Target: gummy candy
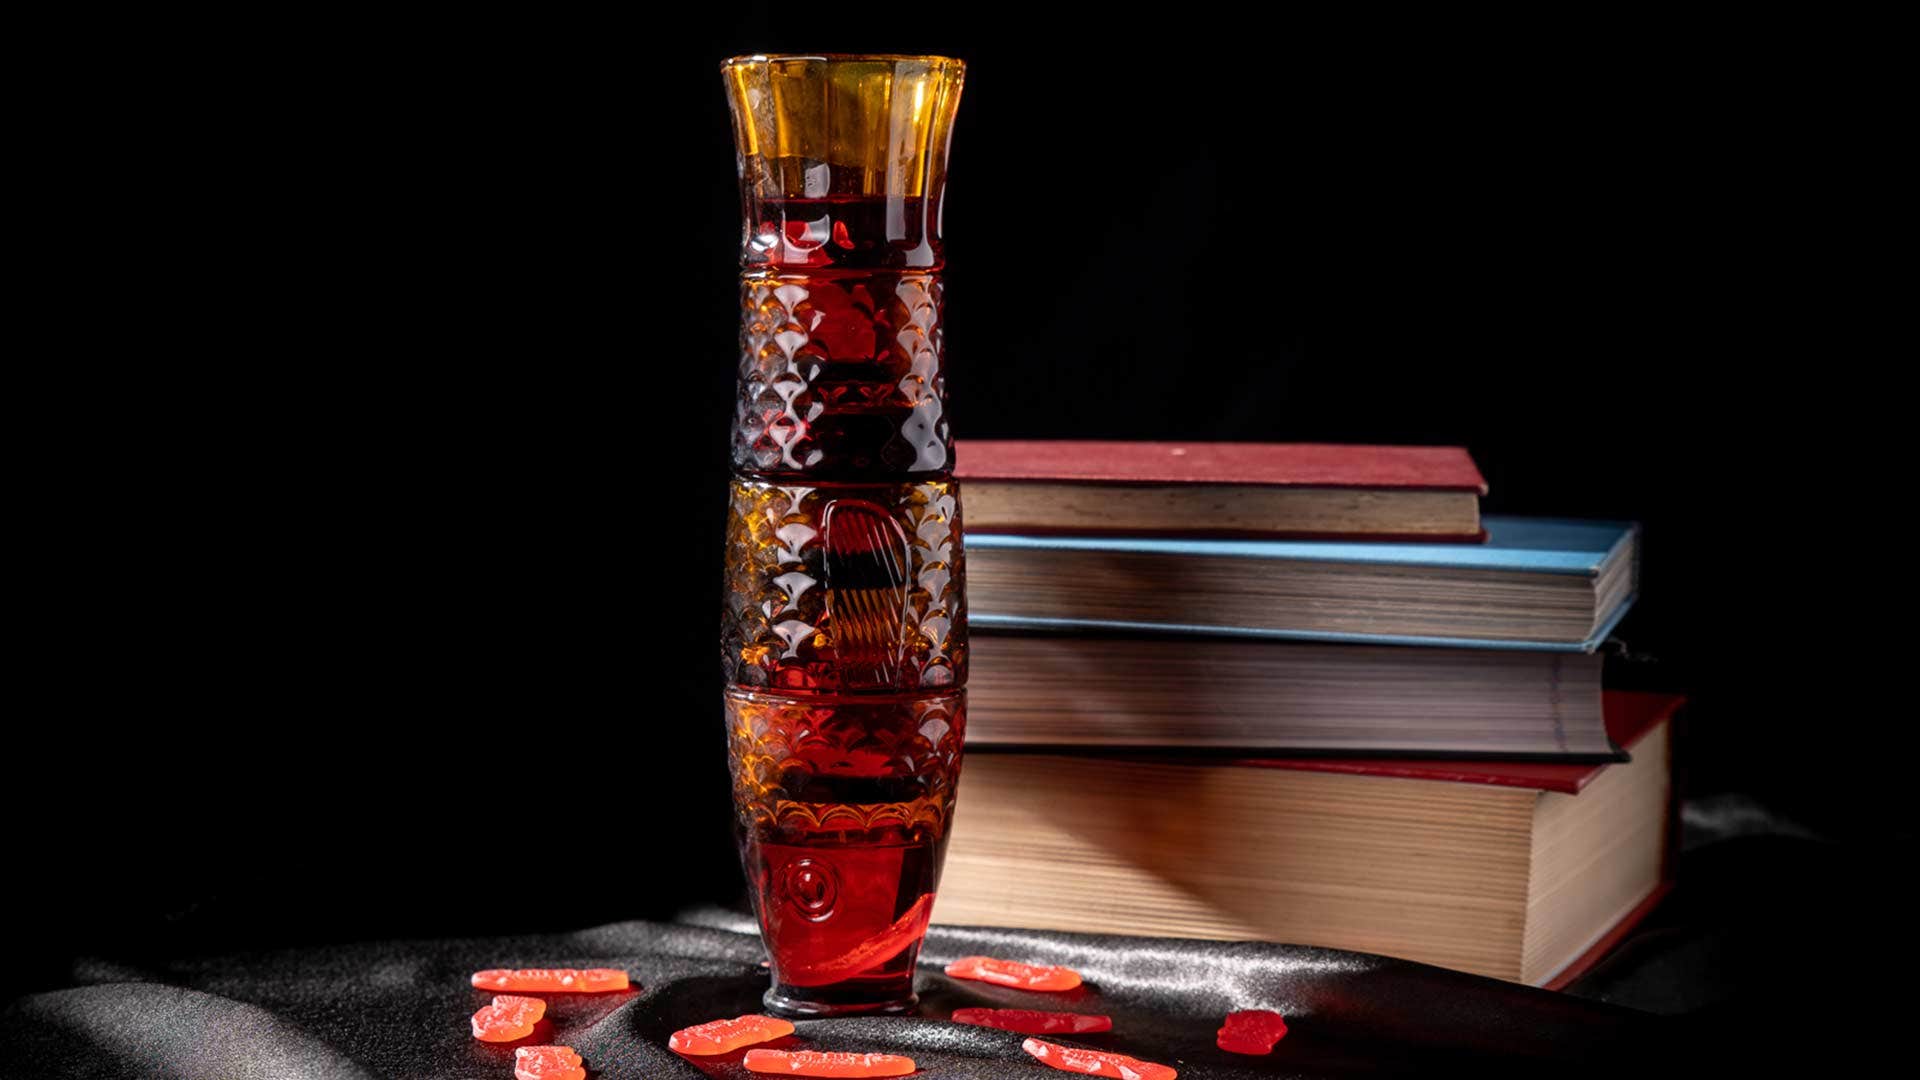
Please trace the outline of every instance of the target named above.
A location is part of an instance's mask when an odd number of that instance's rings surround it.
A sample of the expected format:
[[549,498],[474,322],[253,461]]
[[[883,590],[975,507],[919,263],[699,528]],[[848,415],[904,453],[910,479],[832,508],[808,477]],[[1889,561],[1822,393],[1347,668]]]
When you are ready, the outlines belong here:
[[748,1052],[743,1059],[744,1067],[753,1072],[818,1077],[891,1077],[911,1074],[918,1068],[912,1059],[903,1056],[873,1053],[852,1053],[756,1049]]
[[930,893],[921,896],[910,908],[883,931],[837,956],[813,962],[789,961],[781,966],[780,980],[790,985],[807,987],[831,984],[869,970],[893,958],[924,936],[930,918],[934,896]]
[[1028,1034],[1068,1033],[1079,1034],[1112,1031],[1112,1020],[1104,1015],[1083,1014],[1017,1009],[965,1008],[953,1011],[952,1022],[994,1028]]
[[1287,1034],[1287,1026],[1281,1014],[1267,1010],[1246,1010],[1229,1013],[1217,1035],[1217,1044],[1220,1049],[1235,1053],[1253,1055],[1269,1054],[1277,1042]]
[[476,1011],[472,1017],[471,1026],[474,1037],[486,1042],[508,1042],[527,1037],[533,1032],[535,1024],[544,1016],[546,1005],[541,999],[509,995],[498,995],[493,998],[492,1003]]
[[1072,969],[1058,966],[1033,965],[981,956],[970,956],[946,965],[945,972],[952,977],[982,981],[1021,989],[1043,991],[1066,991],[1081,985],[1081,976]]
[[624,990],[629,989],[629,978],[625,971],[613,969],[562,969],[492,969],[478,972],[471,976],[471,985],[478,989],[548,992],[573,992],[588,993]]
[[1121,1080],[1175,1080],[1178,1072],[1171,1067],[1112,1053],[1062,1046],[1029,1037],[1021,1045],[1025,1051],[1043,1063],[1055,1069]]
[[785,1020],[757,1014],[750,1014],[731,1019],[718,1020],[686,1028],[671,1034],[668,1044],[669,1048],[683,1054],[704,1056],[727,1053],[744,1046],[770,1041],[794,1033],[794,1024]]
[[580,1055],[571,1048],[564,1046],[536,1046],[516,1049],[514,1077],[518,1080],[587,1080]]

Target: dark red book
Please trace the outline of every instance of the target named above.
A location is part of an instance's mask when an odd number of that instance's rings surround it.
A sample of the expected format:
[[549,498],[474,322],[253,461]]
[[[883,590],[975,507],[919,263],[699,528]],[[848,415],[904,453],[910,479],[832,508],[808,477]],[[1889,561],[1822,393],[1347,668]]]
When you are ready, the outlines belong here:
[[1464,448],[1412,447],[1277,443],[964,440],[956,450],[955,477],[965,485],[967,528],[979,531],[1091,534],[1269,536],[1470,541],[1480,538],[1479,498],[1487,492],[1485,480]]
[[[1242,764],[1273,768],[1385,776],[1524,788],[1577,796],[1612,766],[1498,761],[1444,761],[1393,759],[1328,759],[1251,759]],[[1669,757],[1672,719],[1686,700],[1682,696],[1605,690],[1603,695],[1605,723],[1610,739],[1631,755],[1653,733],[1663,745],[1655,748],[1662,759]],[[1672,860],[1677,818],[1669,786],[1666,807],[1667,820],[1658,882],[1632,909],[1565,966],[1541,984],[1548,989],[1562,989],[1584,974],[1637,926],[1672,890]]]

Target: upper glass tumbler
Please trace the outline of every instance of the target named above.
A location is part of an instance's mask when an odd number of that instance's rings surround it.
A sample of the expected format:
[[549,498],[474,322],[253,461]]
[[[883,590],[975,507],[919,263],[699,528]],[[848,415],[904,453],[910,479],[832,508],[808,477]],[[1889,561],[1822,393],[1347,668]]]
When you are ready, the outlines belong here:
[[951,132],[965,65],[943,56],[742,56],[722,64],[734,122],[742,201],[744,285],[743,363],[732,450],[735,467],[768,477],[826,475],[841,479],[936,475],[952,467],[940,339],[941,208]]

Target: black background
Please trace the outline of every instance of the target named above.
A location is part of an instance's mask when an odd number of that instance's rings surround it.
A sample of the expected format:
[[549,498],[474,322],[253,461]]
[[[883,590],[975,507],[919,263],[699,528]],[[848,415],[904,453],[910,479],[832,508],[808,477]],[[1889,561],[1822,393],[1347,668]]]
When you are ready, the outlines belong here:
[[[68,955],[562,928],[734,898],[716,656],[720,529],[735,356],[737,196],[718,60],[751,50],[938,51],[968,60],[947,206],[950,415],[964,437],[1112,437],[1464,444],[1491,481],[1488,512],[1636,519],[1646,524],[1644,596],[1619,633],[1646,661],[1619,666],[1622,683],[1688,691],[1694,700],[1683,747],[1689,795],[1744,793],[1852,850],[1898,850],[1912,840],[1900,808],[1915,738],[1896,697],[1904,567],[1904,349],[1858,335],[1895,296],[1869,262],[1896,249],[1885,216],[1887,131],[1869,118],[1879,71],[1789,27],[1433,22],[1340,27],[1244,22],[1189,4],[1126,20],[1101,11],[842,12],[730,3],[654,25],[515,21],[178,27],[182,50],[106,90],[71,79],[86,117],[66,137],[100,155],[98,169],[56,163],[77,185],[57,266],[73,303],[46,358],[61,386],[40,398],[58,429],[25,464],[52,493],[25,666],[37,693],[15,711],[9,799],[32,935],[11,975],[33,985],[59,981]],[[140,28],[121,27],[116,56],[140,55]]]

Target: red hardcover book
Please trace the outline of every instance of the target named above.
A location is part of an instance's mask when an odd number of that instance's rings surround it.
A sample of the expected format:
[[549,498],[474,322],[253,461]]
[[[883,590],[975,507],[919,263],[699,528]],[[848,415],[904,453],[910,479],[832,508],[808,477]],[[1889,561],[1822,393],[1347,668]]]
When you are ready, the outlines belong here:
[[[1243,764],[1270,768],[1345,773],[1516,787],[1576,796],[1613,766],[1495,761],[1491,762],[1374,759],[1247,759]],[[1561,989],[1578,979],[1621,941],[1670,893],[1678,818],[1669,787],[1665,849],[1662,853],[1660,880],[1644,898],[1579,955],[1542,984],[1546,989]],[[1610,738],[1630,755],[1656,727],[1663,738],[1670,738],[1673,718],[1685,701],[1683,696],[1606,690],[1603,694],[1605,724]]]
[[1200,759],[1189,757],[987,753],[969,756],[936,921],[1114,933],[1286,941],[1381,953],[1557,989],[1576,979],[1643,920],[1670,889],[1674,835],[1671,734],[1681,697],[1607,691],[1608,731],[1633,760],[1597,766],[1451,761]]
[[955,475],[967,492],[967,526],[973,530],[1086,534],[1185,534],[1471,541],[1480,538],[1479,499],[1487,490],[1484,478],[1463,448],[1212,442],[1029,441],[964,440],[957,449]]

